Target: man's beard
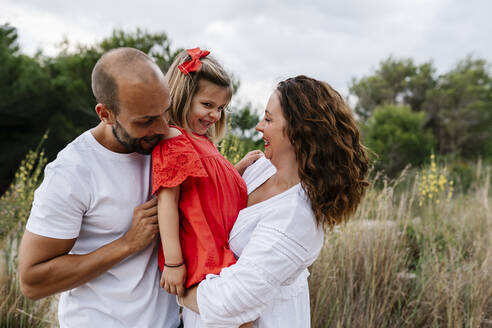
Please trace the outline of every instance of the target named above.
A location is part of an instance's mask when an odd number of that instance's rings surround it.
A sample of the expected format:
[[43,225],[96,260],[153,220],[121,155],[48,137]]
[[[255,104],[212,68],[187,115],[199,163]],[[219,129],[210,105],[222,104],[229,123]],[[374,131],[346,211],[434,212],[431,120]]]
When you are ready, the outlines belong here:
[[[113,134],[119,143],[130,153],[134,152],[146,155],[151,154],[154,147],[163,137],[160,133],[153,136],[148,136],[140,138],[134,138],[124,129],[117,119],[114,125],[113,124],[112,130]],[[152,144],[154,144],[148,149],[143,148],[141,144],[142,140]]]

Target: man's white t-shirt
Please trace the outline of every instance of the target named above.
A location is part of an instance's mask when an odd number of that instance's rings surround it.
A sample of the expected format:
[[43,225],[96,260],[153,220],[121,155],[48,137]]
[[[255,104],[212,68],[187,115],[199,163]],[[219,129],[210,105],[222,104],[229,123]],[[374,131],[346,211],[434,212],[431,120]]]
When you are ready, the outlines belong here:
[[[131,225],[134,208],[150,199],[151,184],[150,155],[114,153],[97,142],[90,131],[86,131],[60,152],[55,160],[46,166],[44,180],[35,193],[33,205],[26,229],[33,233],[47,237],[61,239],[78,238],[69,254],[87,254],[123,236]],[[58,312],[61,327],[177,327],[179,323],[178,308],[174,296],[168,294],[159,286],[160,276],[157,263],[156,241],[154,240],[147,248],[125,259],[98,277],[78,287],[61,294]]]

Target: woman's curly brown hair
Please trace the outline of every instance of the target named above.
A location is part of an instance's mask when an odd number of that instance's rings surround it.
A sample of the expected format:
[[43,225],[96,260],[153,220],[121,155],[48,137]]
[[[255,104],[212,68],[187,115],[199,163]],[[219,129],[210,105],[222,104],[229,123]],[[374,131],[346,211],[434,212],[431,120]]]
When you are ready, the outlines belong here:
[[277,89],[283,113],[287,122],[285,132],[293,146],[299,168],[299,175],[301,184],[309,199],[318,224],[330,228],[339,223],[348,219],[350,215],[354,213],[368,184],[365,178],[368,170],[368,159],[365,147],[361,144],[359,131],[350,109],[339,93],[327,83],[304,76],[297,76],[278,83]]

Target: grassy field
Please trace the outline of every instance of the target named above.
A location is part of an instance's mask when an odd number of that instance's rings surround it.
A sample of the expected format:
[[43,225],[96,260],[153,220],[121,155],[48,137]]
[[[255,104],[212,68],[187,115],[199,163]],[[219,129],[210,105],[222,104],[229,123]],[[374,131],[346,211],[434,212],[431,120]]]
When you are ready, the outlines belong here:
[[[492,228],[490,168],[478,163],[468,170],[473,173],[466,182],[455,181],[447,170],[432,158],[430,167],[403,173],[399,179],[387,180],[377,175],[371,179],[372,185],[356,214],[348,223],[327,233],[323,250],[311,270],[310,284],[313,327],[492,327]],[[38,148],[29,154],[19,169],[12,185],[0,200],[0,239],[1,243],[0,266],[0,327],[56,327],[56,319],[52,297],[36,303],[28,301],[19,293],[16,268],[18,240],[23,231],[35,188],[40,181],[42,168],[47,160]]]
[[0,199],[0,319],[0,327],[4,328],[17,327],[48,327],[57,326],[54,308],[53,297],[47,298],[41,301],[35,302],[26,299],[19,290],[17,268],[17,253],[19,241],[22,235],[27,218],[29,214],[34,192],[42,177],[42,171],[46,163],[46,158],[41,150],[43,140],[36,150],[29,152],[17,171],[13,182],[8,190]]
[[[327,233],[324,247],[318,259],[312,268],[310,282],[313,327],[492,327],[492,222],[490,184],[490,169],[484,169],[479,163],[472,169],[475,175],[466,193],[448,178],[445,168],[438,167],[433,160],[430,167],[393,181],[383,181],[382,187],[370,189],[356,215],[348,224]],[[373,181],[373,184],[380,185],[381,181]]]

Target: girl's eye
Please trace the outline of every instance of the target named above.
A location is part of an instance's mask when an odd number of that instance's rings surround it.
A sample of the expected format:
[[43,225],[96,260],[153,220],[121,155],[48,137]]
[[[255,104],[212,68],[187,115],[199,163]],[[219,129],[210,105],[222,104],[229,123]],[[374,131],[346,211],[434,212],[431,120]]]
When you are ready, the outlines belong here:
[[224,111],[224,107],[220,106],[219,108],[218,106],[218,111],[220,112]]
[[203,107],[210,108],[211,106],[211,104],[209,103],[201,103],[205,106]]
[[270,122],[272,120],[270,119],[265,117],[264,119],[266,122]]

